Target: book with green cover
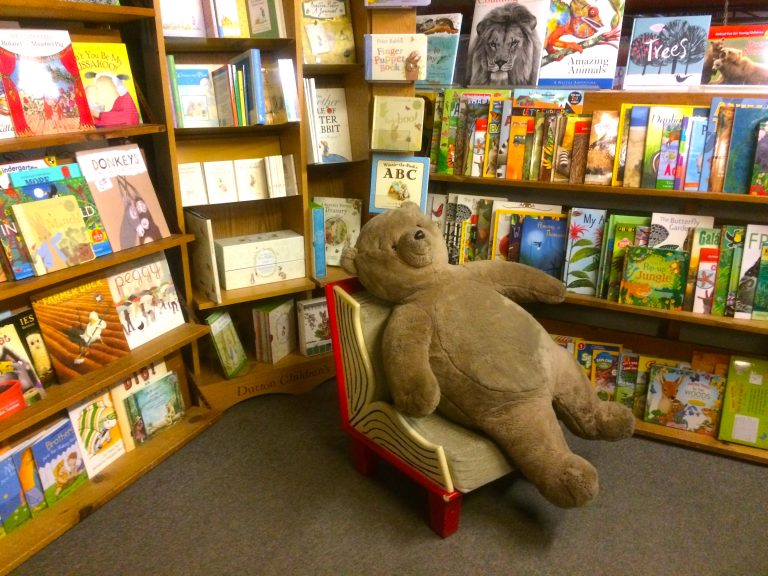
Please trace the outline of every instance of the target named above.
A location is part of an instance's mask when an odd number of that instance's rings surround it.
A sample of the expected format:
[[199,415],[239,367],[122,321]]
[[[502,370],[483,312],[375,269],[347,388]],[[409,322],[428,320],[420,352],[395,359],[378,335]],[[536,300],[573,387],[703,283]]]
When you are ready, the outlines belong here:
[[651,106],[649,110],[643,157],[640,187],[645,188],[655,188],[661,153],[662,139],[665,126],[674,123],[680,123],[683,117],[692,114],[693,106]]
[[732,134],[739,136],[731,138],[727,154],[723,189],[723,193],[747,194],[750,188],[758,138],[758,134],[761,123],[768,122],[768,109],[739,107],[734,110]]
[[733,356],[730,362],[718,436],[720,440],[768,449],[768,412],[765,408],[765,383],[768,379],[768,360],[742,356]]
[[657,173],[656,184],[656,189],[674,189],[676,167],[681,144],[681,134],[683,117],[667,123],[663,126]]
[[751,319],[755,320],[768,320],[768,242],[762,244],[759,267],[753,302]]
[[688,253],[684,251],[661,249],[639,246],[632,246],[627,249],[624,268],[618,298],[619,303],[650,308],[681,311],[688,265]]
[[740,266],[740,255],[738,264],[735,260],[736,251],[740,254],[744,242],[746,227],[738,225],[723,225],[721,231],[718,264],[714,290],[714,298],[710,314],[714,316],[722,316],[726,315],[726,309],[730,278],[734,269],[738,270]]
[[617,222],[613,231],[612,248],[609,248],[610,252],[610,264],[608,270],[608,283],[606,295],[606,299],[612,301],[617,301],[622,275],[624,264],[624,257],[628,247],[634,245],[637,223],[627,223]]
[[[607,298],[607,296],[612,260],[612,256],[616,226],[621,224],[639,226],[649,226],[651,217],[642,215],[616,214],[609,214],[602,239],[601,252],[597,278],[597,289],[596,296],[602,298]],[[637,244],[633,240],[632,244]]]
[[206,323],[211,327],[211,339],[221,362],[225,377],[230,379],[248,371],[248,359],[231,318],[227,310],[218,310],[206,318]]

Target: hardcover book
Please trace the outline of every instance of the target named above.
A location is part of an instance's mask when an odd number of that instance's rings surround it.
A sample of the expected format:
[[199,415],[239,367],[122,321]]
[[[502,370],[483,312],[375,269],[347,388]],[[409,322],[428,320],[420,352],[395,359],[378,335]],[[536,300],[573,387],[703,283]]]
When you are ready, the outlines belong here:
[[38,378],[43,387],[47,388],[57,383],[51,356],[47,349],[34,311],[28,306],[24,306],[17,310],[8,318],[7,322],[12,323],[15,327],[22,344]]
[[138,246],[169,236],[170,232],[153,186],[141,151],[136,143],[89,150],[79,150],[75,153],[82,172],[85,177],[106,230],[113,251],[117,252],[126,248]]
[[708,80],[701,83],[713,85],[749,85],[768,86],[768,57],[765,50],[768,45],[768,24],[760,23],[714,26],[709,27],[707,55],[705,59],[705,76]]
[[312,277],[319,279],[326,277],[327,273],[325,250],[325,223],[324,210],[322,206],[311,200],[308,204],[308,208],[310,212],[311,242],[311,267]]
[[416,32],[427,36],[426,78],[422,81],[417,81],[416,86],[420,89],[437,86],[447,86],[453,84],[455,67],[463,16],[461,12],[456,13],[430,14],[416,14]]
[[519,262],[539,269],[556,278],[561,278],[565,252],[566,229],[567,219],[565,214],[549,216],[540,216],[526,215],[522,222]]
[[624,350],[619,357],[617,370],[614,400],[619,403],[631,409],[633,408],[634,400],[635,388],[637,381],[638,373],[639,355],[630,351]]
[[[293,63],[291,59],[278,59],[276,54],[265,52],[261,54],[261,80],[263,87],[263,93],[265,112],[265,124],[270,125],[282,124],[289,121],[289,116],[286,101],[290,99],[293,105],[291,122],[297,120],[298,97],[294,90],[288,94],[284,94],[284,89],[289,87],[283,84],[284,77],[280,67],[280,61]],[[295,75],[294,80],[295,87]]]
[[162,15],[163,35],[170,37],[194,37],[203,38],[207,35],[205,18],[201,2],[201,0],[189,0],[182,4],[175,0],[160,0],[160,11]]
[[660,365],[672,367],[687,368],[691,367],[690,363],[663,357],[644,354],[640,354],[638,360],[638,370],[632,409],[634,414],[637,418],[644,419],[646,412],[646,403],[648,395],[648,386],[650,371],[653,366]]
[[234,164],[232,160],[223,160],[221,161],[209,161],[203,162],[203,172],[205,180],[209,204],[233,203],[238,201],[238,191]]
[[212,72],[221,66],[217,64],[181,64],[175,62],[173,55],[169,55],[169,73],[172,89],[177,128],[219,127],[219,123]]
[[135,126],[141,123],[139,104],[126,46],[123,42],[72,42],[72,48],[76,58],[80,76],[95,127],[124,126]]
[[270,197],[267,179],[266,158],[257,158],[237,159],[233,161],[238,201],[245,201],[266,199]]
[[755,152],[752,163],[749,194],[754,195],[768,195],[768,120],[760,122],[756,140]]
[[[613,277],[614,284],[620,279],[623,268],[623,256],[614,258],[613,251],[616,245],[615,234],[617,226],[624,226],[628,229],[623,242],[623,252],[629,245],[638,245],[637,239],[637,229],[650,224],[650,217],[629,214],[613,213],[607,217],[600,249],[600,258],[597,273],[596,296],[600,298],[607,298],[610,284]],[[633,239],[630,233],[632,229],[635,234]]]
[[7,104],[18,137],[67,132],[77,132],[94,126],[68,30],[28,29],[0,28],[0,48],[4,53],[2,81]]
[[[572,156],[572,152],[577,123],[583,122],[587,122],[591,123],[591,116],[585,115],[569,114],[564,117],[562,129],[559,131],[553,157],[553,165],[552,182],[568,182],[570,178],[570,171],[573,163]],[[587,126],[587,133],[591,127]]]
[[[655,188],[660,161],[662,141],[665,126],[678,125],[684,116],[692,114],[692,106],[651,106],[649,110],[642,164],[640,187],[645,188]],[[675,148],[675,158],[677,152]]]
[[287,36],[282,2],[278,0],[246,0],[246,4],[250,36],[254,38],[280,38]]
[[355,49],[351,15],[348,0],[302,0],[300,19],[302,31],[302,40],[303,60],[304,64],[348,64],[355,63]]
[[[689,253],[689,263],[683,307],[684,310],[693,310],[696,305],[700,312],[705,308],[709,314],[714,296],[714,285],[721,235],[721,228],[697,227],[692,229],[685,248]],[[702,269],[705,254],[708,263]]]
[[633,105],[630,112],[629,127],[627,135],[625,166],[623,176],[623,186],[638,188],[641,186],[646,135],[650,111],[650,106],[637,105]]
[[607,254],[610,259],[606,262],[607,271],[606,275],[607,283],[607,289],[603,297],[610,301],[617,301],[624,267],[624,259],[626,252],[629,247],[634,245],[637,224],[617,221],[613,227]]
[[[587,152],[583,182],[587,184],[600,185],[610,185],[616,153],[619,118],[619,112],[614,110],[601,110],[593,112]],[[573,165],[577,164],[574,158]]]
[[93,478],[113,462],[125,453],[125,449],[113,404],[109,391],[105,390],[89,397],[79,403],[68,408],[68,415],[75,431],[77,440],[86,470],[89,478]]
[[529,121],[532,117],[520,115],[513,115],[509,117],[509,137],[506,143],[507,148],[506,171],[505,178],[509,180],[522,180],[524,164],[526,137]]
[[191,210],[184,210],[185,230],[195,236],[195,241],[190,244],[191,279],[194,287],[199,293],[215,303],[220,304],[222,300],[214,243],[214,239],[211,219]]
[[768,360],[738,355],[732,357],[729,366],[718,438],[724,441],[762,448],[768,448],[768,412],[763,401],[765,394],[765,384],[768,380]]
[[296,301],[298,321],[299,340],[299,348],[302,355],[312,356],[329,352],[332,350],[330,323],[328,314],[326,297],[315,298]]
[[52,506],[86,483],[88,478],[81,451],[79,447],[75,431],[68,417],[64,417],[57,420],[40,432],[31,445],[34,459],[48,507]]
[[707,129],[708,119],[704,117],[693,116],[689,117],[690,131],[690,135],[687,145],[687,158],[685,164],[684,181],[682,185],[682,190],[697,191],[699,188]]
[[607,401],[613,401],[615,397],[616,379],[621,352],[613,350],[594,350],[591,365],[590,379],[600,400]]
[[134,423],[132,427],[133,439],[136,444],[141,444],[162,430],[178,422],[184,417],[185,409],[179,387],[177,374],[172,371],[152,380],[146,385],[124,399],[125,408],[129,421]]
[[623,347],[621,344],[591,340],[581,339],[576,344],[575,355],[576,361],[581,367],[587,377],[590,378],[592,373],[592,360],[596,351],[606,350],[618,353],[622,353]]
[[424,157],[391,155],[374,153],[372,157],[371,192],[369,207],[370,213],[376,213],[399,207],[404,201],[410,201],[419,205],[422,212],[426,212],[429,159]]
[[714,284],[716,276],[719,253],[718,248],[708,247],[702,247],[699,256],[699,262],[695,282],[694,297],[692,307],[692,312],[702,314],[710,314],[714,296]]
[[263,301],[255,305],[252,309],[253,322],[256,335],[256,360],[273,364],[278,362],[296,349],[297,344],[296,323],[296,310],[293,296],[287,296]]
[[[731,295],[729,289],[731,275],[737,276],[739,271],[746,229],[744,226],[734,225],[723,225],[721,229],[721,238],[719,248],[719,255],[714,290],[714,297],[710,314],[714,316],[726,316],[726,309],[730,308],[730,315],[733,315],[735,292]],[[729,303],[729,295],[732,296]]]
[[[726,193],[745,194],[749,193],[754,173],[755,159],[758,141],[758,135],[761,123],[768,123],[768,109],[754,108],[740,108],[734,110],[732,133],[738,137],[731,138],[727,152],[724,180],[722,192]],[[768,40],[765,45],[768,49]]]
[[315,128],[317,136],[315,143],[316,156],[321,164],[341,162],[347,162],[352,159],[352,155],[345,89],[340,87],[334,88],[322,88],[315,88],[316,100],[315,110],[317,115]]
[[618,114],[617,140],[611,179],[611,186],[623,186],[626,161],[631,112],[634,104],[622,102]]
[[509,90],[494,91],[490,90],[464,91],[459,98],[458,115],[456,122],[453,174],[470,175],[473,165],[482,166],[485,149],[485,143],[477,147],[477,156],[475,152],[475,144],[476,132],[486,132],[489,109],[491,98],[498,96],[509,96]]
[[233,72],[235,103],[235,108],[238,113],[238,125],[246,125],[267,124],[267,103],[265,91],[265,78],[264,61],[261,51],[257,48],[250,48],[231,58],[228,63],[233,67]]
[[211,327],[211,338],[222,366],[224,375],[228,380],[248,371],[248,359],[229,313],[227,310],[218,310],[206,318],[206,323]]
[[[31,446],[39,432],[31,432],[20,440],[14,443],[11,449],[10,456],[15,468],[14,473],[18,478],[20,485],[19,495],[24,499],[32,517],[36,517],[41,511],[47,508],[44,491],[37,468]],[[5,521],[8,517],[5,513],[0,517]]]
[[541,58],[538,86],[566,87],[571,86],[594,89],[610,89],[613,85],[619,51],[624,8],[624,1],[608,0],[577,1],[552,0],[550,6]]
[[686,240],[691,229],[699,227],[713,228],[714,224],[714,217],[705,215],[664,213],[654,212],[651,218],[651,228],[648,246],[670,250],[683,250],[686,246]]
[[587,295],[596,295],[596,287],[597,273],[607,210],[597,208],[582,208],[574,207],[569,210],[568,223],[568,235],[566,245],[564,271],[563,278],[567,291]]
[[649,375],[647,405],[644,419],[649,422],[709,436],[716,437],[724,398],[726,379],[722,376],[688,369],[657,365],[650,368]]
[[675,188],[675,176],[678,158],[680,152],[682,125],[683,119],[689,117],[687,117],[673,120],[664,124],[661,136],[661,144],[659,150],[658,164],[655,187],[658,189],[665,189],[670,190]]
[[768,242],[768,225],[748,224],[746,228],[744,244],[741,263],[738,275],[738,282],[735,296],[734,309],[734,319],[751,319],[755,291],[757,283],[763,243]]
[[323,207],[325,219],[324,226],[325,230],[326,260],[327,265],[334,266],[340,266],[342,253],[345,248],[354,246],[360,233],[362,214],[362,205],[361,200],[354,198],[320,197],[315,196],[313,201]]
[[729,149],[732,138],[733,122],[735,115],[736,107],[725,106],[721,108],[718,113],[714,148],[711,158],[709,184],[707,190],[716,193],[722,193],[724,184]]
[[374,95],[372,116],[371,135],[371,150],[396,151],[417,151],[421,149],[422,137],[424,122],[424,100],[418,97]]
[[53,360],[53,367],[60,383],[65,383],[106,365],[128,354],[130,350],[119,318],[111,299],[109,287],[105,278],[95,280],[74,282],[64,287],[57,287],[48,292],[34,295],[31,303],[39,324],[47,348]]
[[205,180],[203,172],[203,167],[201,162],[190,162],[177,164],[181,201],[182,207],[202,205],[208,204],[208,200]]
[[486,144],[482,177],[493,178],[506,175],[506,156],[502,157],[501,141],[505,143],[504,150],[506,150],[509,142],[509,131],[512,101],[508,98],[498,97],[491,97],[489,104]]
[[[245,4],[245,0],[212,0],[215,9],[214,14],[215,15],[214,22],[217,37],[223,38],[228,37],[248,37],[250,33],[249,30],[247,13]],[[206,2],[210,0],[202,0]]]
[[427,36],[423,34],[364,34],[364,62],[365,80],[373,82],[397,82],[406,83],[426,80],[427,62]]
[[46,394],[44,387],[36,371],[13,321],[5,319],[0,326],[0,375],[0,381],[5,382],[11,380],[20,382],[25,404],[29,406],[45,398]]
[[669,310],[681,310],[688,264],[688,254],[680,250],[672,250],[639,246],[629,246],[626,252],[623,271],[618,298],[619,303],[650,308],[657,308]]
[[706,41],[711,19],[711,15],[687,15],[670,17],[638,17],[634,19],[626,70],[623,85],[624,89],[647,86],[695,86],[701,83],[706,47]]

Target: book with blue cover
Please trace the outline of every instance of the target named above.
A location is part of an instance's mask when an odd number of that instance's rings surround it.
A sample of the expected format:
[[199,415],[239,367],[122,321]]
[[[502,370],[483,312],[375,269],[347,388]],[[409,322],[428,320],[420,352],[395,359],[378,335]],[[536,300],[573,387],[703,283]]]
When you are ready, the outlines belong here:
[[522,222],[521,230],[519,262],[539,269],[556,278],[560,278],[564,262],[567,227],[567,216],[563,214],[548,216],[540,216],[526,215]]
[[30,518],[31,513],[24,498],[21,484],[10,452],[7,452],[0,457],[0,496],[0,521],[5,532],[10,533]]
[[416,89],[423,89],[438,86],[445,86],[453,84],[456,59],[458,51],[462,19],[462,13],[447,13],[441,14],[416,15],[416,32],[427,36],[427,48],[426,79],[416,81]]
[[312,269],[313,277],[318,278],[324,278],[327,274],[327,270],[325,254],[325,235],[324,210],[323,206],[311,200],[308,205],[310,212],[310,220],[312,235],[311,253],[312,255]]
[[725,176],[723,188],[723,193],[747,194],[750,188],[752,171],[757,143],[759,126],[761,122],[768,120],[768,108],[743,108],[737,107],[734,112],[732,134],[739,136],[731,138],[727,156]]
[[68,417],[63,417],[41,432],[32,444],[32,450],[47,504],[50,507],[69,494],[86,483],[88,478],[83,459],[77,440],[75,431]]
[[245,98],[245,106],[247,114],[247,124],[251,125],[260,124],[267,124],[267,114],[262,69],[261,54],[259,49],[252,48],[230,59],[229,63],[233,65],[238,73],[242,73]]

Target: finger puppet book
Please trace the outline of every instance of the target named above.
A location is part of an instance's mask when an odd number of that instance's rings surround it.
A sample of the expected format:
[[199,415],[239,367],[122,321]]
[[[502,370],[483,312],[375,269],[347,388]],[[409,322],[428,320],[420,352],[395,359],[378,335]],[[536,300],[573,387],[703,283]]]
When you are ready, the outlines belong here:
[[151,438],[160,431],[180,421],[186,413],[178,382],[178,376],[174,371],[170,371],[165,374],[154,379],[124,399],[125,408],[130,422],[134,443],[140,444]]
[[87,474],[89,478],[93,478],[112,463],[125,453],[125,449],[112,400],[108,389],[88,397],[79,403],[68,408],[68,415],[74,429]]
[[68,417],[62,417],[41,431],[35,438],[31,445],[32,451],[48,508],[52,506],[85,484],[89,479],[85,468],[83,456],[79,447],[75,431],[71,422]]
[[372,82],[390,82],[413,83],[426,80],[427,68],[427,34],[388,33],[390,34],[364,34],[364,64],[365,80]]

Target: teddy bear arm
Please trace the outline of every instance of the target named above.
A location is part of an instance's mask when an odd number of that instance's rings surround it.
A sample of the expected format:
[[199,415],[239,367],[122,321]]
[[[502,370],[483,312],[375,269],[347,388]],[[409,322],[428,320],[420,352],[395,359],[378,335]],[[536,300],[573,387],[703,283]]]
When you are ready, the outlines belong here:
[[542,271],[527,265],[499,260],[470,262],[465,265],[471,276],[476,278],[480,277],[491,283],[498,292],[517,302],[529,302],[538,301],[546,303],[559,303],[564,300],[565,290],[562,281]]
[[434,412],[440,400],[440,392],[439,385],[429,363],[429,351],[433,329],[432,322],[428,315],[415,306],[403,305],[395,308],[389,319],[382,338],[382,356],[386,380],[395,405],[403,413],[414,416],[424,416]]

